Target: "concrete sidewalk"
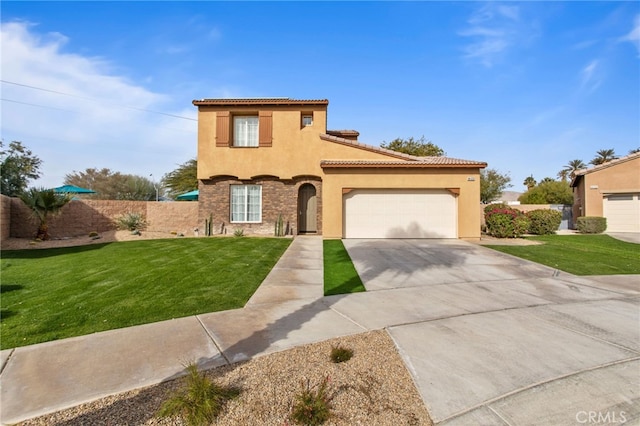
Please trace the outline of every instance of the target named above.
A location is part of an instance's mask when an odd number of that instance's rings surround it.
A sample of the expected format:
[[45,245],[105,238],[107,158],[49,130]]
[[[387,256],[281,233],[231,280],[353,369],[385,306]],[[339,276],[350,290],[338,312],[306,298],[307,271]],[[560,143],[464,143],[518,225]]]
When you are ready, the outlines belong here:
[[367,289],[366,293],[323,297],[322,237],[297,237],[244,308],[173,320],[3,351],[1,357],[0,391],[2,424],[8,424],[113,394],[161,382],[183,373],[185,362],[195,361],[205,369],[305,344],[374,329],[388,328],[436,424],[580,424],[583,416],[596,412],[612,421],[640,419],[640,336],[639,325],[640,283],[639,276],[576,277],[465,242],[450,240],[344,241]]

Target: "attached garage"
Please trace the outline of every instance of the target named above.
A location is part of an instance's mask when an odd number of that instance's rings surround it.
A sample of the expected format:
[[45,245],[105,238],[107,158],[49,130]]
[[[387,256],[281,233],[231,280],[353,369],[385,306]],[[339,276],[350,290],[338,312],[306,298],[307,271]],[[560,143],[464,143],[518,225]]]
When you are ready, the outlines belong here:
[[607,232],[640,232],[640,193],[627,193],[625,194],[605,194],[603,201],[603,214],[607,221]]
[[344,238],[458,238],[458,208],[457,195],[446,189],[352,189],[343,193],[343,232]]

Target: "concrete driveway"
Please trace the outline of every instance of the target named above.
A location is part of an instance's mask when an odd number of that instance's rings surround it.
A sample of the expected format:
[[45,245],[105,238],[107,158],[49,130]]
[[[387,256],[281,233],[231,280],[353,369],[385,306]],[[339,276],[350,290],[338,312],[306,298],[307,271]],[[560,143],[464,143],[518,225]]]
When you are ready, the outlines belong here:
[[629,232],[621,233],[613,233],[607,232],[607,235],[609,235],[614,238],[618,239],[622,241],[629,242],[637,244],[640,244],[640,233],[636,232],[636,233]]
[[344,240],[345,245],[367,289],[366,293],[325,298],[332,308],[366,329],[387,327],[409,368],[435,423],[448,425],[595,424],[637,423],[640,419],[640,276],[578,277],[490,250],[481,246],[455,240]]

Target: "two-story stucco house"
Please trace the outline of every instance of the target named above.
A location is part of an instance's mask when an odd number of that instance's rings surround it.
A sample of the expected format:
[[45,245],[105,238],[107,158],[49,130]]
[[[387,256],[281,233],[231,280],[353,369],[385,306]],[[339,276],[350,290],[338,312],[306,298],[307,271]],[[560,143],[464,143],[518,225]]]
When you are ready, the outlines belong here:
[[276,221],[281,217],[289,234],[317,233],[326,238],[447,238],[480,239],[480,169],[486,167],[486,163],[445,157],[416,157],[357,142],[358,132],[351,130],[327,131],[328,100],[298,100],[286,98],[262,99],[205,99],[192,101],[198,108],[198,148],[199,222],[212,217],[214,232],[232,233],[240,228],[247,234],[273,234]]
[[606,217],[607,221],[607,232],[640,232],[640,153],[635,153],[591,168],[576,171],[571,183],[574,194],[573,217],[586,216]]

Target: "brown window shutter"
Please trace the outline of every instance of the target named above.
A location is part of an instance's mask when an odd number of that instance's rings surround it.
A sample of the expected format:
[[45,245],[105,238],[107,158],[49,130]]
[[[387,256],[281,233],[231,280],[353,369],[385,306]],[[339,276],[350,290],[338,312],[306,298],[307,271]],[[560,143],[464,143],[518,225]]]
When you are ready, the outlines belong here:
[[230,115],[229,111],[218,111],[216,115],[216,147],[226,147],[230,146]]
[[272,147],[272,111],[259,111],[259,147]]

